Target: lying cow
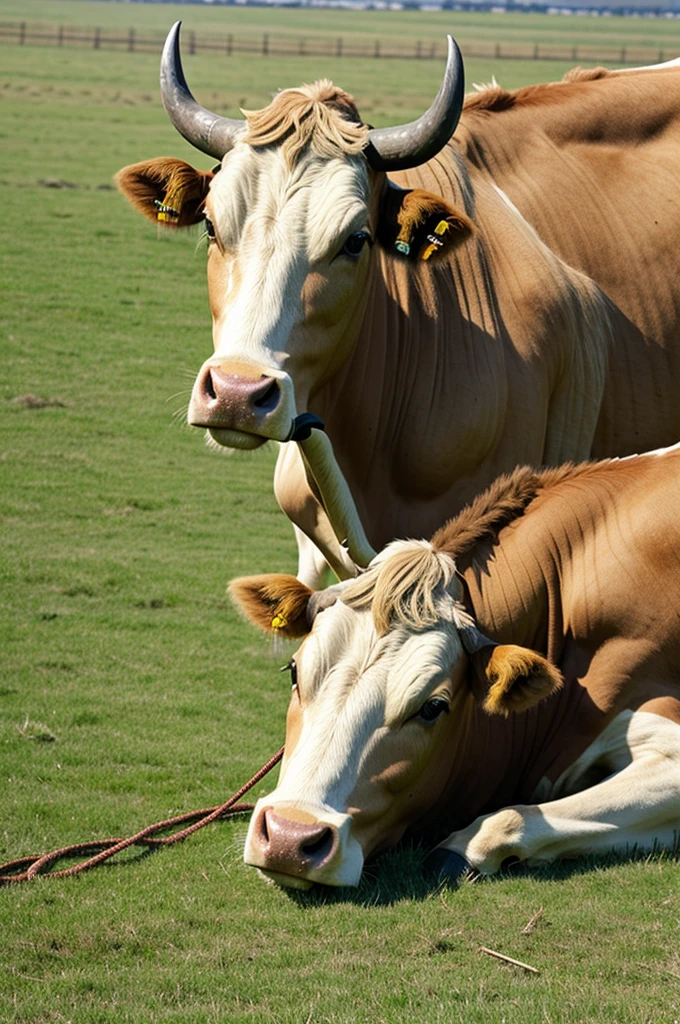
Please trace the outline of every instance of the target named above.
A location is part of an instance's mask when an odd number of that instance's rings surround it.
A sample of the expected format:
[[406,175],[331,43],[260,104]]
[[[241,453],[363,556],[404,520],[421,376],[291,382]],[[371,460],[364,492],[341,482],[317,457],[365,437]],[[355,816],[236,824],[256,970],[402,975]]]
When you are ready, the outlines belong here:
[[[126,167],[117,178],[122,191],[144,215],[171,229],[204,220],[209,239],[208,280],[215,348],[197,376],[187,416],[219,445],[250,449],[270,440],[283,442],[275,479],[277,497],[284,510],[344,579],[394,537],[428,535],[502,473],[521,463],[538,465],[632,453],[672,443],[680,436],[680,245],[680,68],[670,67],[626,73],[582,72],[569,81],[508,92],[494,87],[464,101],[463,66],[452,39],[442,87],[430,110],[412,124],[374,130],[364,124],[351,96],[328,82],[282,91],[265,110],[248,113],[245,121],[221,117],[202,108],[190,94],[180,65],[178,24],[169,35],[161,65],[162,96],[173,123],[188,140],[221,163],[210,173],[168,157]],[[318,586],[320,563],[308,543],[300,560],[300,579]],[[326,434],[301,425],[305,413],[324,421]]]
[[305,888],[308,884],[357,885],[367,856],[398,841],[407,829],[446,836],[436,856],[450,869],[496,873],[509,858],[538,863],[562,856],[673,844],[680,816],[680,445],[660,453],[540,471],[523,468],[503,477],[428,541],[393,541],[360,577],[314,593],[291,576],[269,575],[234,580],[230,590],[242,610],[260,628],[304,639],[290,664],[293,686],[286,728],[286,751],[277,788],[257,803],[246,840],[245,860],[282,884]]

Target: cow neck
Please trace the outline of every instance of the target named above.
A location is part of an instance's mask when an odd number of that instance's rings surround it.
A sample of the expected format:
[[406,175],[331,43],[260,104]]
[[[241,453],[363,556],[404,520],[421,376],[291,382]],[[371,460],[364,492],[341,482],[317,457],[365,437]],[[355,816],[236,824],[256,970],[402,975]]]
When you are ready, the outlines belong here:
[[[488,410],[481,425],[476,404],[459,382],[478,377],[480,353],[502,362],[504,355],[488,341],[502,332],[480,240],[455,248],[439,266],[408,261],[374,248],[372,270],[361,322],[350,355],[312,399],[309,407],[324,419],[341,467],[354,494],[371,543],[378,549],[394,537],[413,530],[413,501],[423,505],[419,533],[431,532],[458,507],[451,506],[451,463],[470,475],[470,493],[463,496],[461,505],[479,489],[474,475],[502,431],[504,408],[501,399],[490,423]],[[438,189],[466,204],[447,149],[447,160],[435,161],[403,178],[401,183]],[[443,410],[455,395],[461,426],[453,437]],[[386,509],[384,498],[388,493],[392,499]],[[380,516],[370,514],[379,504]]]

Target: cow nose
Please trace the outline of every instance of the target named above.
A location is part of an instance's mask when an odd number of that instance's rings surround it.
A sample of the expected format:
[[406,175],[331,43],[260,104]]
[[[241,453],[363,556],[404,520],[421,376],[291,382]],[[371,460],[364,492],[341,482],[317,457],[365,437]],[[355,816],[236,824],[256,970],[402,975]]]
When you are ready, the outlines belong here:
[[318,821],[298,821],[275,812],[272,808],[264,808],[254,824],[252,839],[259,851],[262,869],[305,878],[309,872],[320,870],[331,861],[339,846],[338,832],[334,826]]
[[227,371],[220,366],[208,366],[204,367],[197,383],[198,396],[203,399],[207,407],[217,411],[246,415],[254,413],[264,415],[274,411],[278,406],[281,395],[278,381],[271,377],[263,375],[255,379],[233,372]]

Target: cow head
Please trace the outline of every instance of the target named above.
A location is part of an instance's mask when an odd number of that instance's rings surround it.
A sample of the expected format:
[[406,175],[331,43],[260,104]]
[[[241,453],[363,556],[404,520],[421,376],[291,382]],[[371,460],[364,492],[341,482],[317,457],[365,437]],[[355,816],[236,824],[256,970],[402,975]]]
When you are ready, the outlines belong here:
[[287,719],[285,755],[277,788],[256,804],[246,841],[245,860],[281,884],[304,888],[315,882],[331,885],[357,885],[366,856],[398,841],[406,829],[433,808],[449,783],[457,749],[469,749],[475,705],[481,702],[488,713],[504,715],[531,707],[560,685],[559,673],[540,655],[520,647],[494,645],[481,635],[462,603],[462,587],[451,558],[424,542],[407,541],[390,544],[363,576],[315,593],[291,577],[270,575],[234,580],[230,592],[246,615],[260,627],[290,637],[305,637],[291,662],[292,692]]
[[161,64],[162,97],[174,125],[193,145],[222,161],[213,173],[199,172],[180,161],[163,158],[125,168],[116,178],[122,191],[143,214],[169,228],[204,220],[209,242],[208,281],[213,323],[214,354],[203,364],[194,386],[188,412],[189,423],[207,428],[213,440],[228,447],[255,448],[269,439],[286,440],[294,436],[297,415],[306,411],[310,395],[344,362],[356,339],[369,292],[378,247],[387,248],[396,259],[436,260],[441,251],[467,237],[473,227],[466,216],[439,197],[420,190],[402,190],[391,184],[383,172],[416,166],[432,158],[452,136],[464,100],[462,63],[455,43],[449,37],[449,57],[442,86],[431,108],[414,123],[389,129],[371,129],[363,123],[352,98],[327,81],[279,93],[265,110],[247,113],[245,122],[216,116],[198,105],[187,87],[179,58],[179,22],[168,36]]

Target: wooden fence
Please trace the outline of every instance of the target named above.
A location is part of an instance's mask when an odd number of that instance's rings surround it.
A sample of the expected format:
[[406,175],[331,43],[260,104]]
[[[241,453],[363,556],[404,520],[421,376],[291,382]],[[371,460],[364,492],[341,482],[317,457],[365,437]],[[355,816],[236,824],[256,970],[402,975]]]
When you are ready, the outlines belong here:
[[[444,60],[446,55],[445,42],[363,40],[319,37],[301,38],[267,33],[240,37],[231,34],[202,36],[193,31],[185,31],[183,38],[183,52],[190,55],[208,53],[228,57],[239,54],[264,57],[306,57],[327,58]],[[160,53],[165,36],[139,32],[132,27],[125,32],[95,28],[78,28],[5,21],[0,23],[0,44],[35,45],[88,48],[136,53]],[[485,44],[463,43],[461,47],[466,58],[560,61],[564,62],[626,65],[640,65],[661,62],[665,59],[664,50],[650,47],[628,47],[595,48],[581,45],[569,46],[505,43]]]

